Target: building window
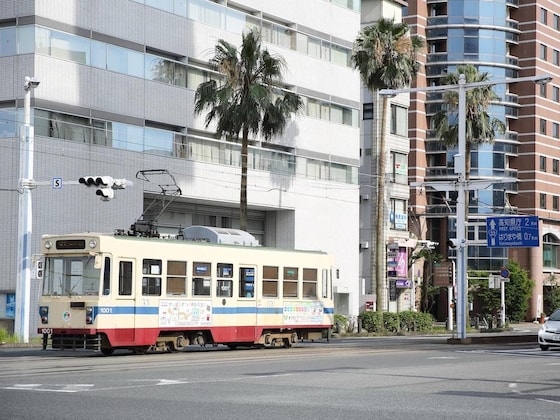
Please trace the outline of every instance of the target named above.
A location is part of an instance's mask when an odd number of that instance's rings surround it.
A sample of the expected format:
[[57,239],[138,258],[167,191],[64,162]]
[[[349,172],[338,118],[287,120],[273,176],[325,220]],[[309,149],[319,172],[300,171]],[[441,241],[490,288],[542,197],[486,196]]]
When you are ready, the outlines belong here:
[[391,104],[391,133],[396,135],[406,137],[408,133],[408,121],[407,108]]
[[547,59],[547,46],[543,44],[540,44],[540,59],[544,60],[545,62]]
[[553,125],[553,137],[556,138],[560,138],[560,127],[559,123],[554,122]]
[[546,25],[547,23],[547,10],[545,8],[541,8],[540,11],[540,22]]
[[553,169],[552,167],[553,174],[559,175],[559,160],[557,159],[553,159]]
[[557,66],[560,64],[560,51],[555,49],[553,51],[553,64]]
[[547,96],[547,84],[543,83],[541,84],[540,85],[540,96],[544,98],[548,97]]
[[560,102],[560,88],[556,86],[553,86],[552,90],[553,94],[553,100],[556,102]]
[[363,106],[363,120],[372,120],[374,117],[374,110],[373,103],[364,103]]
[[560,16],[556,14],[554,14],[553,19],[553,25],[554,29],[559,30],[560,30]]
[[559,196],[553,196],[553,209],[554,211],[558,211],[559,209]]
[[545,193],[540,193],[539,201],[539,205],[540,209],[546,209],[546,199],[547,197]]
[[540,171],[546,172],[546,157],[544,156],[540,156],[540,163],[539,167]]
[[392,182],[400,184],[408,184],[408,155],[403,153],[391,152],[392,168]]
[[546,135],[547,133],[547,124],[546,119],[542,119],[541,117],[540,122],[540,134]]
[[391,199],[390,228],[397,230],[408,230],[407,221],[407,205],[406,200],[398,199]]
[[556,236],[552,234],[545,234],[543,238],[543,267],[550,268],[558,268],[558,253],[560,249],[560,242]]

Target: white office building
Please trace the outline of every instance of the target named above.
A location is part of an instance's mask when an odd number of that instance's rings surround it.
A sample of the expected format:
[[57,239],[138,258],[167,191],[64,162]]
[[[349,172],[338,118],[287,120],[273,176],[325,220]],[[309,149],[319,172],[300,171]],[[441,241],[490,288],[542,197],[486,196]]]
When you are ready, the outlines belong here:
[[[249,150],[248,196],[248,230],[264,246],[321,250],[335,255],[337,274],[334,284],[336,313],[353,316],[359,312],[359,250],[360,80],[350,63],[352,44],[360,28],[359,1],[346,0],[142,0],[64,0],[16,1],[0,0],[0,234],[0,325],[12,329],[22,229],[18,222],[22,185],[20,171],[20,133],[24,124],[25,76],[36,77],[41,83],[30,92],[31,125],[34,129],[33,179],[25,185],[31,185],[32,214],[27,221],[31,224],[31,253],[37,255],[42,234],[127,229],[139,218],[153,222],[161,234],[176,234],[181,227],[200,225],[229,228],[239,228],[240,144],[217,138],[211,126],[206,130],[203,116],[193,115],[194,89],[212,74],[208,63],[218,38],[240,45],[243,30],[256,27],[262,31],[264,47],[286,59],[285,87],[303,96],[306,110],[291,120],[284,134],[268,142],[254,137]],[[107,175],[132,181],[134,185],[117,191],[113,200],[100,201],[93,190],[77,183],[80,177],[90,175]],[[32,276],[29,303],[31,337],[37,329],[39,281]]]

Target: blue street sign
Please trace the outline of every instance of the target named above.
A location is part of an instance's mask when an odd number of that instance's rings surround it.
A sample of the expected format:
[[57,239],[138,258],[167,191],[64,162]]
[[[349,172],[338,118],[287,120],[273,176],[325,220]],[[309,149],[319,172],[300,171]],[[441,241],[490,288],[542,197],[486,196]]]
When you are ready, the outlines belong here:
[[486,222],[487,232],[487,245],[489,248],[498,247],[539,247],[539,223],[538,216],[503,216],[499,217],[488,217]]

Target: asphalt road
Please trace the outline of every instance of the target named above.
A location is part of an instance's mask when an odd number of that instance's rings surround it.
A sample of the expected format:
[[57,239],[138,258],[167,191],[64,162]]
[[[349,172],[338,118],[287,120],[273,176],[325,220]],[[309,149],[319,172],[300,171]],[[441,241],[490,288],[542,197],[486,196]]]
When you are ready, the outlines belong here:
[[325,419],[525,419],[557,419],[560,411],[560,351],[541,352],[534,342],[457,345],[446,344],[445,338],[399,337],[361,339],[337,339],[330,342],[311,343],[289,349],[254,350],[198,349],[180,353],[135,355],[123,352],[110,357],[92,353],[30,349],[0,349],[0,416],[7,419],[76,419],[80,418],[141,419],[155,418],[244,419],[270,418]]

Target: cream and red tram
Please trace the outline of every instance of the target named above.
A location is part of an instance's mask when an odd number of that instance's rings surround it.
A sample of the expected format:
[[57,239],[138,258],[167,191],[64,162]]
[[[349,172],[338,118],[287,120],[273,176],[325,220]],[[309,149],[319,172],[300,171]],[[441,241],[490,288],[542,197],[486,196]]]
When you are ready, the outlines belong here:
[[167,351],[179,350],[190,344],[224,344],[232,348],[239,346],[290,346],[300,339],[318,340],[333,324],[332,279],[333,258],[323,252],[286,250],[253,246],[227,245],[171,239],[144,238],[105,234],[83,233],[63,235],[44,235],[41,245],[44,257],[43,288],[39,303],[40,324],[38,330],[43,336],[44,349],[50,343],[53,348],[87,348],[110,354],[116,349],[123,348],[141,352],[151,349]]

